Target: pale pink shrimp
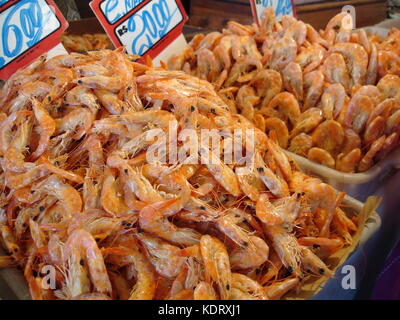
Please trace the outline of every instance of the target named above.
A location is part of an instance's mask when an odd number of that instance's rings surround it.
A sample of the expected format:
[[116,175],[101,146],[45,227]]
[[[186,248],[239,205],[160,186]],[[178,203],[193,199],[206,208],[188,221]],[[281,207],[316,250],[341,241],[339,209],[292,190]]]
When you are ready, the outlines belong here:
[[67,132],[77,132],[71,137],[75,140],[81,139],[84,135],[88,133],[92,126],[95,119],[95,115],[87,108],[83,108],[77,107],[79,108],[74,109],[63,117],[55,120],[55,133],[56,135]]
[[375,85],[377,80],[378,74],[378,50],[375,44],[371,42],[371,52],[370,54],[368,66],[366,79],[365,83],[368,85]]
[[12,130],[14,125],[17,120],[19,121],[22,119],[26,119],[30,114],[31,116],[31,112],[26,110],[22,110],[24,111],[19,111],[11,113],[6,119],[1,122],[0,127],[0,150],[2,154],[5,154],[10,145],[12,138]]
[[326,53],[326,50],[318,44],[315,44],[307,48],[302,49],[296,57],[294,61],[300,65],[304,73],[305,74],[314,70],[318,68],[321,64],[322,63]]
[[271,169],[265,165],[264,161],[262,159],[260,155],[256,155],[257,158],[255,162],[257,172],[259,177],[263,182],[268,189],[276,196],[281,197],[288,195],[289,191],[286,181],[281,178],[273,173]]
[[113,115],[118,115],[124,112],[126,108],[124,102],[119,99],[118,95],[108,90],[102,89],[97,89],[93,91],[96,97],[97,97],[99,102]]
[[273,130],[276,134],[278,142],[280,147],[286,149],[288,144],[289,136],[289,132],[285,122],[278,118],[272,117],[270,118],[265,119],[265,127],[267,131],[268,132]]
[[294,94],[297,99],[297,100],[302,101],[303,99],[303,75],[301,67],[298,63],[292,62],[291,62],[287,64],[287,66],[282,70],[281,74],[282,73],[283,82],[285,89],[293,94]]
[[389,74],[380,79],[380,80],[377,85],[378,88],[382,93],[385,99],[392,98],[399,99],[400,97],[400,77],[396,75]]
[[278,199],[273,203],[270,202],[267,194],[261,194],[257,202],[256,207],[256,214],[259,219],[265,224],[271,226],[276,225],[280,225],[284,224],[290,226],[298,216],[300,207],[300,204],[298,200],[298,194],[293,195]]
[[52,175],[42,182],[36,186],[35,186],[34,190],[45,192],[50,195],[55,196],[61,203],[67,212],[72,215],[81,211],[82,207],[82,200],[80,195],[78,191],[73,187],[69,184],[61,182],[63,181],[56,175]]
[[389,74],[398,75],[400,75],[400,57],[396,53],[392,51],[382,50],[378,50],[378,56],[377,60],[378,68],[377,66],[378,72],[379,79]]
[[307,27],[305,23],[299,20],[296,21],[286,28],[284,36],[287,36],[292,38],[296,41],[298,46],[301,46],[305,42],[307,34]]
[[235,172],[238,179],[239,185],[244,194],[252,200],[256,202],[260,194],[260,192],[265,191],[265,186],[263,182],[259,177],[257,171],[251,171],[246,167],[236,167]]
[[321,98],[321,108],[326,119],[336,119],[339,115],[342,110],[344,105],[347,97],[344,86],[339,83],[334,83],[336,84],[331,84],[325,88],[324,92]]
[[288,181],[292,174],[291,164],[290,166],[289,160],[287,156],[279,146],[276,142],[271,139],[267,139],[267,147],[278,167],[280,168],[283,175]]
[[212,285],[204,281],[200,281],[194,290],[193,294],[194,296],[194,300],[217,300],[217,296],[215,291],[212,286]]
[[382,148],[384,144],[386,138],[387,137],[383,135],[378,139],[374,141],[368,151],[360,161],[358,168],[358,171],[363,172],[367,170],[372,167],[374,159],[374,158]]
[[[232,292],[231,299],[241,299],[240,296],[244,299],[259,300],[268,300],[268,299],[264,291],[262,286],[256,281],[242,274],[238,273],[232,273]],[[239,293],[239,295],[234,293]]]
[[341,149],[345,136],[344,130],[341,125],[337,121],[333,120],[326,120],[319,125],[314,131],[312,135],[313,143],[316,147],[323,149],[327,151],[332,155],[336,155]]
[[384,118],[382,116],[378,116],[368,124],[364,133],[364,140],[366,145],[368,146],[370,145],[381,136],[385,133],[386,122]]
[[[294,125],[297,123],[297,120],[301,113],[299,104],[295,96],[288,92],[282,92],[273,97],[269,103],[267,109],[274,109],[278,108],[279,112],[286,118],[290,120],[291,124]],[[260,112],[269,112],[266,110],[260,110]]]
[[255,110],[254,108],[255,104],[259,101],[259,97],[257,97],[254,88],[248,85],[244,85],[239,88],[236,98],[237,106],[241,111],[241,114],[250,120],[253,120],[255,114]]
[[307,158],[312,161],[322,164],[330,168],[334,168],[335,166],[335,160],[329,152],[323,149],[315,147],[314,147],[309,150],[307,154]]
[[310,136],[303,132],[297,135],[293,138],[291,140],[288,150],[289,151],[305,157],[307,156],[308,152],[312,147],[312,145],[313,145],[311,136]]
[[293,129],[290,133],[290,138],[294,137],[301,133],[307,133],[315,129],[323,120],[322,112],[321,109],[317,108],[311,108],[300,114],[300,115],[297,119],[297,121]]
[[117,77],[111,77],[105,76],[99,75],[101,76],[95,76],[85,77],[79,78],[76,82],[77,84],[87,88],[94,89],[101,89],[108,90],[114,92],[118,92],[123,89],[124,84],[121,78]]
[[320,35],[310,24],[306,24],[307,32],[307,40],[311,42],[313,45],[318,44],[323,46],[326,48],[330,47],[329,46],[329,43],[324,39],[320,36]]
[[252,56],[247,56],[238,60],[232,67],[226,80],[224,84],[225,88],[230,86],[234,83],[239,80],[240,77],[246,73],[247,73],[252,70],[260,70],[262,69],[262,65],[261,60],[257,58]]
[[255,86],[257,94],[259,97],[263,98],[261,105],[261,110],[267,107],[272,98],[282,91],[282,78],[280,73],[274,70],[266,69],[267,70],[262,70],[257,73],[253,78],[249,85]]
[[196,54],[197,56],[197,63],[198,67],[197,69],[199,78],[213,82],[216,78],[218,74],[220,67],[218,62],[213,52],[210,50],[206,48],[201,48],[203,49],[198,50]]
[[296,237],[292,234],[287,231],[287,229],[281,226],[268,226],[264,224],[264,229],[267,236],[271,241],[274,249],[277,254],[285,267],[292,273],[298,276],[302,276],[302,273],[300,265],[301,259],[301,248],[297,241]]
[[360,160],[362,156],[362,151],[358,148],[356,148],[346,154],[342,153],[339,154],[336,159],[336,169],[343,172],[347,172],[351,173],[356,172],[357,167]]
[[153,300],[156,290],[156,278],[152,266],[145,256],[140,250],[136,243],[126,243],[128,244],[123,243],[123,246],[111,248],[107,248],[105,251],[106,260],[109,260],[118,265],[124,266],[128,265],[133,267],[135,271],[137,280],[130,293],[129,300]]
[[[218,183],[222,186],[231,194],[238,197],[241,193],[237,178],[233,170],[223,162],[219,158],[212,150],[209,155],[202,147],[200,150],[200,154],[203,163],[205,163],[208,169]],[[211,156],[211,158],[208,157]]]
[[229,299],[232,286],[232,281],[231,270],[228,253],[223,243],[216,238],[208,235],[203,235],[200,240],[200,250],[204,266],[205,279],[207,283],[215,282],[219,290],[220,297],[224,300]]
[[33,82],[29,82],[20,87],[18,91],[18,96],[11,101],[5,106],[3,107],[6,111],[10,113],[21,110],[25,109],[31,102],[31,98],[43,99],[51,90],[51,86],[45,82],[39,81],[35,81]]
[[400,110],[397,110],[394,112],[387,118],[386,123],[386,128],[385,132],[388,136],[393,133],[395,132],[399,132],[400,126]]
[[35,115],[35,117],[40,125],[40,138],[38,146],[36,150],[30,155],[29,160],[33,161],[40,157],[44,153],[48,147],[49,143],[51,137],[55,131],[56,125],[54,120],[43,107],[37,99],[32,99],[33,110]]
[[344,130],[345,134],[345,138],[342,147],[341,152],[345,154],[346,154],[353,150],[354,149],[361,148],[361,140],[360,135],[353,130],[349,128],[345,128]]
[[31,124],[27,121],[19,126],[15,136],[9,147],[3,157],[3,165],[2,163],[3,170],[10,170],[14,172],[25,172],[30,170],[35,167],[35,164],[30,162],[25,162],[25,154],[29,141],[30,134],[31,130]]
[[322,236],[328,236],[330,231],[329,230],[330,224],[334,215],[337,204],[337,196],[335,190],[331,186],[327,184],[314,181],[305,182],[305,187],[304,192],[306,193],[305,198],[312,212],[316,212],[316,210],[324,210],[327,215],[324,223],[321,229],[320,234]]
[[100,199],[103,209],[114,216],[118,217],[128,213],[129,212],[129,208],[125,203],[122,198],[118,196],[119,192],[118,186],[112,173],[111,170],[105,170],[105,175],[101,191],[101,195]]
[[343,55],[346,60],[349,71],[353,81],[353,85],[362,84],[364,83],[367,72],[368,62],[368,55],[364,48],[361,45],[353,43],[336,43],[332,48],[331,46],[330,52],[335,53],[339,53]]
[[324,76],[321,71],[313,71],[308,73],[304,77],[304,85],[306,94],[304,100],[303,111],[316,106],[323,92],[323,88]]
[[227,30],[235,34],[242,36],[251,36],[254,32],[251,26],[246,26],[239,23],[235,21],[229,21],[227,24]]
[[111,294],[112,290],[110,281],[107,272],[103,257],[99,249],[95,240],[89,232],[79,229],[73,232],[69,237],[64,247],[64,260],[75,255],[81,255],[85,260],[88,265],[91,279],[96,291],[106,294]]
[[145,233],[138,233],[137,236],[147,250],[149,254],[149,258],[154,267],[158,273],[165,277],[169,278],[173,278],[177,276],[181,270],[185,262],[185,259],[179,255],[180,250],[179,248],[150,235]]
[[329,269],[323,261],[307,247],[301,246],[301,261],[303,268],[307,271],[315,274],[318,275],[329,277],[333,276],[333,272]]
[[185,245],[189,246],[198,243],[200,239],[200,234],[194,230],[189,228],[179,228],[170,222],[169,222],[167,217],[164,217],[160,211],[163,207],[167,207],[171,204],[177,200],[173,199],[165,202],[154,205],[147,206],[140,211],[139,216],[139,223],[141,228],[150,233],[156,235],[161,238],[176,244]]
[[65,103],[68,105],[75,105],[77,106],[84,105],[90,108],[93,112],[97,112],[98,109],[100,109],[99,101],[98,100],[91,90],[82,86],[76,86],[67,93],[65,97]]
[[351,87],[351,80],[349,72],[344,58],[340,53],[335,53],[328,55],[323,64],[323,72],[326,79],[329,83],[340,83],[348,92]]
[[369,96],[363,95],[355,95],[350,101],[349,105],[348,105],[344,119],[344,124],[349,127],[354,128],[352,129],[358,133],[360,133],[364,130],[366,123],[370,116],[374,108],[374,104],[372,100]]
[[298,278],[290,278],[279,282],[276,282],[270,285],[265,287],[264,289],[267,296],[270,300],[278,300],[287,293],[292,290],[299,286],[300,282]]
[[400,137],[398,132],[393,132],[391,135],[386,138],[380,151],[379,152],[376,157],[377,161],[379,161],[386,157],[387,155],[395,149],[398,144]]
[[284,68],[288,63],[295,60],[297,52],[297,44],[294,39],[290,37],[285,36],[276,41],[272,49],[272,55],[269,63],[271,68],[276,70],[280,70]]
[[201,49],[205,48],[209,49],[213,49],[215,45],[223,36],[224,35],[219,32],[211,32],[207,34],[200,42],[197,49]]

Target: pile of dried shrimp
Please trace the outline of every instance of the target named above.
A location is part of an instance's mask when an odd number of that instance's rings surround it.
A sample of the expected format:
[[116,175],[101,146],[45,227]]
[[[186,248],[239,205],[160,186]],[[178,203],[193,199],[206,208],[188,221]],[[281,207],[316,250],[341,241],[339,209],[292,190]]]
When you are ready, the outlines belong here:
[[94,50],[98,50],[114,48],[110,40],[106,34],[97,33],[95,34],[85,34],[79,35],[64,33],[61,38],[63,46],[65,47],[68,52],[84,52]]
[[318,32],[310,25],[289,16],[283,16],[281,22],[276,21],[273,8],[266,8],[260,26],[254,25],[249,26],[230,21],[224,31],[197,35],[183,51],[168,61],[168,67],[173,70],[181,70],[212,82],[218,93],[231,108],[233,112],[239,112],[266,133],[275,130],[281,147],[316,162],[343,172],[364,172],[385,157],[399,145],[400,121],[400,30],[392,29],[386,41],[381,41],[376,35],[368,36],[364,29],[352,30],[351,16],[344,11],[331,19],[324,30]]
[[[298,289],[306,279],[332,276],[332,270],[325,263],[331,254],[352,243],[352,236],[359,229],[357,217],[350,217],[340,208],[343,194],[337,194],[330,186],[304,174],[290,161],[274,139],[269,137],[241,115],[233,114],[208,82],[180,72],[133,63],[134,58],[117,49],[58,56],[47,60],[44,56],[11,77],[0,92],[0,104],[2,108],[0,129],[1,175],[0,239],[9,256],[0,257],[0,267],[22,267],[33,299],[279,299],[289,292]],[[221,160],[223,149],[200,149],[199,156],[210,154],[215,161],[196,164],[151,162],[147,159],[151,146],[146,136],[151,130],[158,130],[170,137],[170,127],[178,128],[178,136],[186,129],[194,130],[213,129],[219,141],[229,140],[228,130],[253,129],[255,139],[252,157],[255,166],[246,167],[239,163],[227,164]],[[52,273],[56,284],[50,289],[42,284]],[[245,146],[240,138],[239,151],[244,152]],[[172,153],[169,146],[164,150],[169,157]]]

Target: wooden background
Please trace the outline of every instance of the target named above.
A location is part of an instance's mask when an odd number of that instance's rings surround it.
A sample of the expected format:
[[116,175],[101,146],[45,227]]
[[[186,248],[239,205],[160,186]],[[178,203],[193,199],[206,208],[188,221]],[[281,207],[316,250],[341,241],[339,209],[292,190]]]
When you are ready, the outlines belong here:
[[[324,27],[331,17],[340,12],[344,5],[353,5],[356,9],[356,26],[361,27],[378,23],[386,18],[387,0],[355,0],[353,1],[324,1],[320,3],[299,5],[296,6],[297,17],[319,29]],[[219,30],[223,28],[229,20],[235,20],[241,23],[248,24],[252,23],[252,18],[249,0],[190,0],[190,6],[189,25],[198,26],[206,29],[215,30]]]

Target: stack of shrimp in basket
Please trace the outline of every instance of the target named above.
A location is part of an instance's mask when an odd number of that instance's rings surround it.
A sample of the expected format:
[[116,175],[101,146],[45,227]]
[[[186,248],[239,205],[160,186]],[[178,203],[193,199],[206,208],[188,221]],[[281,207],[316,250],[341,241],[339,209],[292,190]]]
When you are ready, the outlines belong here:
[[[23,270],[32,299],[279,299],[290,293],[295,296],[305,281],[329,279],[336,267],[328,262],[332,254],[353,246],[365,222],[342,205],[343,195],[318,179],[303,174],[281,149],[275,136],[269,137],[242,115],[232,113],[229,107],[218,95],[210,83],[180,71],[171,71],[134,62],[135,58],[118,49],[94,51],[83,54],[74,53],[51,58],[41,57],[32,64],[14,74],[5,84],[0,93],[1,107],[0,122],[1,181],[0,240],[8,255],[0,257],[0,268],[16,267]],[[254,135],[250,167],[238,162],[226,164],[222,159],[223,148],[202,148],[194,153],[200,158],[211,157],[213,161],[194,163],[186,161],[151,161],[150,150],[161,138],[148,139],[149,132],[165,134],[167,145],[164,152],[168,159],[172,153],[170,147],[171,127],[176,128],[178,137],[186,128],[197,132],[213,128],[214,137],[221,142],[231,139],[228,132],[250,130]],[[43,277],[49,277],[48,270],[52,270],[54,287],[43,286]],[[240,137],[234,147],[247,156],[245,141]]]
[[318,32],[311,26],[291,16],[283,16],[281,22],[276,21],[273,8],[266,8],[260,25],[245,26],[231,20],[223,31],[197,35],[183,52],[171,58],[168,62],[169,69],[181,70],[212,82],[219,95],[229,105],[233,112],[239,112],[267,134],[272,131],[276,132],[281,147],[315,162],[343,172],[365,172],[399,145],[400,103],[400,31],[393,28],[384,42],[377,35],[368,35],[364,29],[353,30],[351,16],[345,12],[338,14],[329,21],[325,29]]

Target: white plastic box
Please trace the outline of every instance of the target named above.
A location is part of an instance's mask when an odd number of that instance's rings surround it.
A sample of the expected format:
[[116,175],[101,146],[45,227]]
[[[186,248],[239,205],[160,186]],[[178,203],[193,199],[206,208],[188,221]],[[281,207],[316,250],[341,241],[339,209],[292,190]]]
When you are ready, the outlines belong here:
[[367,197],[373,194],[385,181],[389,177],[398,169],[400,168],[400,148],[398,148],[390,154],[384,159],[375,164],[373,167],[366,171],[361,173],[346,173],[335,170],[309,160],[303,157],[285,150],[286,153],[296,161],[302,170],[311,175],[319,177],[325,182],[329,184],[336,189],[345,193],[361,201],[365,201]]

